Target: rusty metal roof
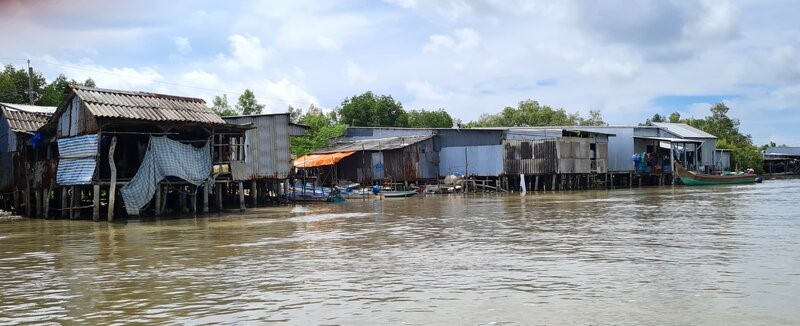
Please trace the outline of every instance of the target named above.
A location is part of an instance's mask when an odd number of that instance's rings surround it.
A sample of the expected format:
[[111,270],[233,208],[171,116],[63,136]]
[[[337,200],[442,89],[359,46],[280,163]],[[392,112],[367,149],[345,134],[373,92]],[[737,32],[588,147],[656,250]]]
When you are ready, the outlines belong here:
[[215,124],[224,124],[225,122],[206,105],[205,101],[201,99],[152,93],[103,89],[80,86],[71,86],[73,91],[83,102],[88,110],[96,117],[101,117],[156,121],[197,122]]
[[55,107],[37,106],[17,104],[0,103],[0,107],[2,107],[2,113],[6,118],[12,131],[16,132],[33,133],[45,124],[56,108]]
[[355,151],[378,151],[398,149],[424,141],[433,137],[431,134],[426,136],[395,137],[379,138],[341,138],[329,147],[321,150],[315,151],[314,154]]

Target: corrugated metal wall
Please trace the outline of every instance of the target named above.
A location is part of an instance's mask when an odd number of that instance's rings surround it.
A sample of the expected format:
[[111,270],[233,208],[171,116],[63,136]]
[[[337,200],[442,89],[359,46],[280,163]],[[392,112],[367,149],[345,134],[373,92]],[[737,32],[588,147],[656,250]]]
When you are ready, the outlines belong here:
[[589,138],[567,137],[562,137],[557,140],[556,144],[556,148],[558,159],[558,173],[563,173],[567,174],[574,173],[591,173],[591,161],[590,140]]
[[436,164],[438,161],[438,154],[434,150],[434,144],[432,139],[428,139],[399,149],[383,152],[383,160],[385,171],[385,178],[391,176],[393,180],[400,181],[413,181],[421,179],[435,179],[438,175],[438,171]]
[[503,145],[489,145],[487,146],[462,146],[441,148],[439,155],[440,160],[438,168],[438,173],[441,178],[454,173],[458,173],[479,176],[500,176],[503,172]]
[[504,160],[503,165],[505,174],[524,174],[528,175],[537,174],[550,174],[557,173],[558,169],[557,139],[550,139],[548,140],[537,140],[533,141],[515,140],[505,140],[503,143],[503,156]]
[[354,182],[358,182],[362,184],[369,184],[373,181],[372,162],[372,157],[371,152],[357,152],[342,159],[337,165],[337,176],[339,180],[345,180]]
[[720,152],[716,152],[715,162],[715,166],[717,170],[731,170],[731,152],[725,151],[718,151]]
[[0,110],[0,192],[7,192],[13,184],[13,171],[11,153],[12,144],[12,141],[10,135],[13,134],[10,129],[8,122],[2,114],[2,110]]
[[437,131],[438,137],[437,137],[436,149],[449,147],[470,146],[482,146],[501,145],[504,138],[504,130],[465,129],[443,129]]
[[427,129],[383,128],[353,127],[347,129],[345,137],[361,137],[380,138],[399,137],[422,136],[432,135],[434,133],[434,129]]
[[245,138],[246,153],[244,164],[235,165],[237,169],[244,169],[244,171],[237,171],[236,175],[240,177],[247,177],[243,180],[254,179],[286,179],[291,171],[291,154],[289,138],[290,132],[296,132],[295,127],[290,127],[288,114],[278,114],[276,115],[267,115],[224,118],[225,122],[238,124],[253,123],[256,128],[246,131]]
[[[657,136],[657,129],[651,128],[638,128],[631,126],[624,126],[620,127],[590,127],[592,131],[614,134],[616,135],[608,138],[607,152],[607,168],[608,172],[623,172],[632,171],[634,167],[631,160],[631,156],[635,153],[634,146],[634,129],[638,129],[643,135],[636,134],[636,136],[648,136],[646,134],[656,132],[652,136]],[[598,166],[598,173],[606,173],[599,171],[601,162],[597,162]],[[598,159],[600,154],[598,152]]]

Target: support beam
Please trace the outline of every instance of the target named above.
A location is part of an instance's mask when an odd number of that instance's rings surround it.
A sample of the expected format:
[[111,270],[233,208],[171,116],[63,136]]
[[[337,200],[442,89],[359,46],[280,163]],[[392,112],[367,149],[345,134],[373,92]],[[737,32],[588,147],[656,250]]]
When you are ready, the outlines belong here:
[[[190,196],[189,194],[190,206],[191,214],[196,215],[197,211],[197,189],[196,187]],[[191,186],[187,187],[190,188],[191,188]]]
[[155,205],[155,215],[157,216],[161,216],[162,210],[161,211],[162,203],[162,187],[160,183],[158,183],[156,187],[155,198],[154,207]]
[[42,190],[38,189],[34,189],[33,192],[34,192],[35,202],[35,211],[36,217],[41,217],[42,213]]
[[26,180],[26,186],[24,195],[25,207],[25,215],[29,217],[31,217],[32,212],[31,207],[31,195],[30,190],[31,192],[29,181]]
[[14,211],[18,214],[22,213],[21,212],[20,207],[20,191],[18,188],[14,187],[13,198],[14,207]]
[[117,141],[117,137],[113,135],[110,145],[108,157],[110,170],[111,174],[111,182],[108,195],[109,196],[108,205],[108,215],[107,220],[110,222],[114,220],[115,203],[116,195],[116,181],[117,173],[114,155]]
[[67,218],[68,216],[69,210],[67,209],[68,207],[68,195],[69,197],[68,188],[66,187],[62,187],[61,190],[61,207],[60,205],[61,211],[61,218]]
[[243,181],[238,181],[238,191],[240,207],[240,212],[244,212],[245,210],[245,201],[244,194]]
[[70,219],[74,220],[80,218],[80,209],[78,208],[80,205],[82,200],[81,196],[82,196],[80,188],[75,187],[71,187]]
[[258,184],[256,180],[252,180],[251,183],[250,187],[251,205],[253,208],[257,208],[258,198]]
[[223,211],[224,207],[223,206],[223,185],[222,183],[218,183],[215,188],[216,197],[217,203],[217,208],[219,212]]
[[202,213],[207,214],[209,211],[209,197],[211,181],[207,180],[203,185],[203,200]]
[[92,214],[93,221],[97,221],[96,222],[100,220],[100,186],[99,184],[95,184],[94,186],[93,184],[93,216]]
[[556,189],[556,187],[557,175],[555,174],[552,175],[552,180],[551,191],[555,191]]

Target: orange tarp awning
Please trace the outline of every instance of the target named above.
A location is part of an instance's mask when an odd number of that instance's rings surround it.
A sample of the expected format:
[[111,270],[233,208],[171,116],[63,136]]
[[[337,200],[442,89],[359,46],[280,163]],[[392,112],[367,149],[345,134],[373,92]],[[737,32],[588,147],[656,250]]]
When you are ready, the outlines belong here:
[[332,165],[338,163],[341,159],[355,153],[353,150],[349,152],[341,152],[321,154],[311,154],[305,155],[294,160],[293,165],[297,168],[305,168]]

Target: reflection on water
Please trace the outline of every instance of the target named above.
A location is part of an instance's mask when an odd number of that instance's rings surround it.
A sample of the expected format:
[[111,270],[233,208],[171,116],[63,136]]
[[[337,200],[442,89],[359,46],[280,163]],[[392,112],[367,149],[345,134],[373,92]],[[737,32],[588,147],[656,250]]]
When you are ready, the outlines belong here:
[[758,185],[694,188],[671,187],[629,190],[496,196],[443,196],[361,201],[266,209],[245,215],[114,224],[74,221],[15,220],[0,224],[0,324],[51,322],[106,324],[115,321],[135,323],[233,323],[285,321],[295,324],[407,323],[412,324],[494,323],[565,324],[800,324],[800,215],[796,204],[800,199],[800,181],[773,181]]

